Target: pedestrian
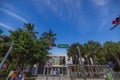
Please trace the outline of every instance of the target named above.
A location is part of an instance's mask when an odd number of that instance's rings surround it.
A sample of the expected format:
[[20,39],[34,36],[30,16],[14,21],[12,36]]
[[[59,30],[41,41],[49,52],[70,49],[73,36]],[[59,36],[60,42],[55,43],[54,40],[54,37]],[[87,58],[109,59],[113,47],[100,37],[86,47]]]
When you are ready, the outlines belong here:
[[22,80],[25,80],[25,72],[23,72]]
[[23,72],[21,70],[18,74],[17,80],[24,80],[23,76]]
[[16,80],[17,76],[17,73],[15,72],[11,75],[10,76],[8,79],[9,80]]
[[104,74],[104,80],[108,80],[106,74]]

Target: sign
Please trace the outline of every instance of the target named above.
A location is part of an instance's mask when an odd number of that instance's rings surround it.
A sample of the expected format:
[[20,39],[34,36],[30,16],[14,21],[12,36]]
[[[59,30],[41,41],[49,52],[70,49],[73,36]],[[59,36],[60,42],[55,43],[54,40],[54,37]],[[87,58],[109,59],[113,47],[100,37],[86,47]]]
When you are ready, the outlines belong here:
[[58,48],[68,48],[70,46],[67,44],[58,44]]

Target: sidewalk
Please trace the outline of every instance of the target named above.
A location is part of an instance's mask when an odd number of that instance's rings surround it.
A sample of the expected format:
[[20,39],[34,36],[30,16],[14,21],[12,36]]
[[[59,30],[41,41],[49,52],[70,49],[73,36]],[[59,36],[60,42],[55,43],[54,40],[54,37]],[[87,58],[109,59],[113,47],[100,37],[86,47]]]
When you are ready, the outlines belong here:
[[[56,78],[56,76],[52,77],[54,76],[50,76],[49,75],[48,80],[72,80],[68,77],[61,77],[57,76]],[[38,76],[37,78],[36,76],[36,80],[47,80],[45,75],[43,78],[42,76]],[[105,80],[103,79],[86,79],[89,80]],[[82,79],[72,79],[75,80],[85,80],[81,78]]]
[[[51,76],[45,77],[47,76],[38,75],[37,77],[36,75],[36,80],[73,80],[71,79],[70,78],[70,77],[64,75],[62,76]],[[100,77],[102,78],[97,78],[91,79],[93,78],[87,78],[87,80],[104,80],[104,78]],[[113,80],[120,80],[120,78],[116,77],[114,77]],[[85,80],[81,78],[79,79],[75,77],[77,79],[72,79],[75,80]]]

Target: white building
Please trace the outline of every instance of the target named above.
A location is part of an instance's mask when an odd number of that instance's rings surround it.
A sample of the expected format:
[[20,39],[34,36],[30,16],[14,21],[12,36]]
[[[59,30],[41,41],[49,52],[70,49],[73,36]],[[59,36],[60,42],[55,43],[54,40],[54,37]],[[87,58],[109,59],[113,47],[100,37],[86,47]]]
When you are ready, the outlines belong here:
[[[70,72],[74,72],[77,71],[73,69],[77,67],[76,66],[80,69],[81,68],[78,62],[80,61],[76,61],[74,60],[79,60],[78,57],[76,57],[72,59],[73,58],[68,58],[67,54],[50,54],[49,53],[48,58],[45,65],[44,64],[44,69],[42,69],[42,74],[45,75],[45,74],[54,75],[58,74],[63,75],[68,75],[68,76],[72,73]],[[91,64],[87,64],[83,67],[85,67],[85,71],[87,72],[91,72],[96,73],[96,71],[93,72],[93,70],[97,69],[98,71],[97,72],[101,74],[104,74],[102,73],[109,69],[109,66],[107,65],[97,65]],[[81,72],[80,73],[81,75]]]
[[68,58],[67,54],[49,54],[48,58],[46,62],[46,66],[45,64],[43,74],[46,74],[48,69],[49,69],[48,74],[54,75],[58,73],[57,72],[60,74],[64,74],[62,75],[67,74],[67,72],[66,74],[67,70],[66,67],[67,69]]

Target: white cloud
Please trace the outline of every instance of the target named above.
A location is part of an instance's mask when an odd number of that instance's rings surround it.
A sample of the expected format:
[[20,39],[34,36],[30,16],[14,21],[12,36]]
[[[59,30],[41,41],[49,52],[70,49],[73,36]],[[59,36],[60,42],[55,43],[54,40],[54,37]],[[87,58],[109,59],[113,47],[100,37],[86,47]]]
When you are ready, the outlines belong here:
[[43,1],[43,3],[54,13],[58,16],[61,16],[61,18],[69,18],[67,19],[72,18],[74,18],[79,16],[79,13],[78,13],[81,9],[81,0],[58,0],[60,1],[54,0],[46,0],[48,1],[44,0]]
[[2,8],[0,8],[0,10],[16,18],[26,23],[28,23],[28,21],[22,17],[12,12]]
[[0,26],[1,26],[10,30],[13,30],[11,27],[5,24],[0,22]]
[[106,0],[91,0],[98,6],[102,6],[106,5],[108,1]]

